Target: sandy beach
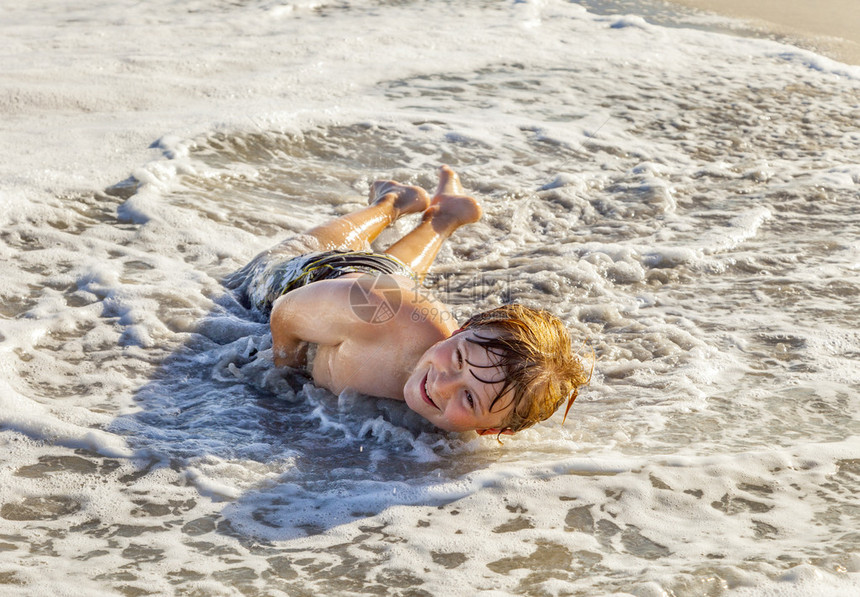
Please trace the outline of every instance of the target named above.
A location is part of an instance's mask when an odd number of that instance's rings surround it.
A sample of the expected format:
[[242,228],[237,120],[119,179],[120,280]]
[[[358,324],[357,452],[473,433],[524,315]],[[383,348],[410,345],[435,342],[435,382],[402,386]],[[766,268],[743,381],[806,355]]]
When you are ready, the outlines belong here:
[[671,0],[679,4],[728,16],[751,20],[758,27],[776,34],[802,46],[850,64],[860,64],[860,3],[856,0],[759,0],[752,2],[745,0]]

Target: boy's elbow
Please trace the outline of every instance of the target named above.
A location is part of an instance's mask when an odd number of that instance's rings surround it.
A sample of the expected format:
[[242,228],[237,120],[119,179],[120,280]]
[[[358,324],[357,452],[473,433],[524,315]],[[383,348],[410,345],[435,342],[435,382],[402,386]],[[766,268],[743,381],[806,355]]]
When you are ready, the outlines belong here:
[[303,365],[300,361],[303,356],[301,349],[302,343],[296,340],[285,342],[283,337],[279,337],[273,333],[273,340],[272,355],[274,365],[278,367],[291,367],[295,368]]
[[276,367],[288,367],[292,366],[291,361],[282,351],[273,350],[273,362]]
[[285,367],[300,368],[306,365],[308,347],[308,343],[296,337],[291,336],[287,337],[282,333],[273,333],[272,359],[275,366],[280,367]]

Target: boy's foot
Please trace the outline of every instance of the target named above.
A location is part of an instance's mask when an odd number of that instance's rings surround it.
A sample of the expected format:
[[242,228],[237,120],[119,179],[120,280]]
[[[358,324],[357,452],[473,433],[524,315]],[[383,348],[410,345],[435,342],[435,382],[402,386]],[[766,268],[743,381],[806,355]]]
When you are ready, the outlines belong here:
[[404,185],[394,181],[379,180],[372,183],[370,192],[369,201],[371,205],[385,201],[391,201],[398,217],[406,214],[422,212],[426,210],[430,204],[430,198],[427,192],[421,187]]
[[436,193],[432,199],[430,207],[425,213],[425,218],[431,218],[435,229],[441,232],[445,230],[451,231],[464,225],[478,221],[482,215],[482,210],[478,202],[472,197],[466,195],[457,175],[449,166],[442,166],[439,170],[439,183]]
[[439,175],[439,182],[435,193],[434,198],[444,194],[453,195],[464,195],[465,192],[457,174],[448,165],[443,165],[438,169]]

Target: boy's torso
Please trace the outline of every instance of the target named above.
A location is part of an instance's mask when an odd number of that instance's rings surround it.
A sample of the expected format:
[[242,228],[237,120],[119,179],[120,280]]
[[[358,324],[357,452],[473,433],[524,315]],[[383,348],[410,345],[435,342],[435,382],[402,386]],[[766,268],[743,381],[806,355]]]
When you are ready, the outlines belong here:
[[[357,320],[350,328],[340,344],[319,344],[308,367],[316,384],[338,393],[348,388],[366,394],[403,400],[403,385],[426,350],[436,343],[450,336],[457,325],[449,309],[410,280],[391,275],[399,289],[399,305],[391,299],[394,289],[391,285],[371,288],[372,277],[365,274],[349,274],[343,278],[353,278],[362,288],[350,293],[350,306]],[[363,296],[370,296],[370,303],[386,301],[391,308],[388,312],[369,308],[364,310],[355,303]]]

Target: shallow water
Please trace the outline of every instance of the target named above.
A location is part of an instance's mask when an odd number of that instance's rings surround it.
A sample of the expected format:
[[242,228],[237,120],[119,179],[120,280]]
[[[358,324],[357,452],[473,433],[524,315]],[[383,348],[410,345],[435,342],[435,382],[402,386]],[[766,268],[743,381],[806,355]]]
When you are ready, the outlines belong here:
[[[27,9],[5,9],[16,70],[2,78],[10,141],[28,140],[45,126],[44,143],[6,148],[0,252],[10,273],[0,282],[0,443],[0,578],[4,594],[245,595],[364,594],[687,595],[854,595],[860,572],[860,459],[857,358],[860,303],[860,70],[788,46],[701,31],[702,18],[676,13],[665,28],[633,15],[596,14],[570,3],[183,3],[167,1],[106,9],[87,1],[49,22]],[[597,367],[563,428],[559,416],[500,444],[491,440],[436,432],[397,403],[319,390],[299,375],[272,367],[268,326],[225,291],[218,280],[279,239],[364,204],[369,183],[381,176],[432,188],[439,163],[452,164],[485,207],[485,218],[446,245],[427,284],[462,317],[511,299],[548,308],[563,318]],[[381,236],[380,247],[408,229],[414,219]],[[31,55],[26,46],[50,38],[55,45]],[[651,18],[665,7],[636,3]],[[77,148],[99,138],[88,158]],[[181,44],[147,45],[152,36]]]

